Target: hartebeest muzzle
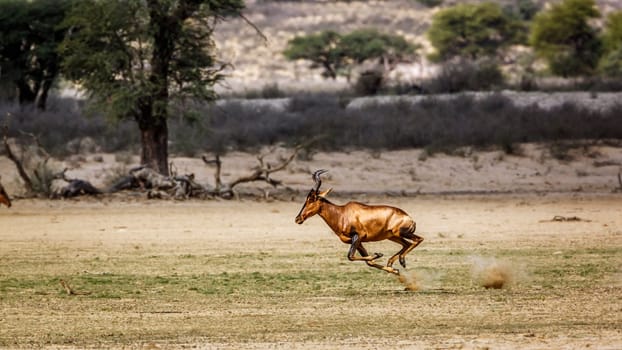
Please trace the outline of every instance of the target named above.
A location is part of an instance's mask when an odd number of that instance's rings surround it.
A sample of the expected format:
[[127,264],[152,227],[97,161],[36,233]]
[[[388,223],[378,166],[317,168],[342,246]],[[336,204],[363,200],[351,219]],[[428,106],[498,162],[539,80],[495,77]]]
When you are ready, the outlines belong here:
[[311,192],[308,197],[307,195],[307,199],[303,205],[303,206],[298,214],[295,219],[295,222],[298,224],[302,224],[309,216],[307,212],[307,205],[309,200],[309,196],[311,196]]

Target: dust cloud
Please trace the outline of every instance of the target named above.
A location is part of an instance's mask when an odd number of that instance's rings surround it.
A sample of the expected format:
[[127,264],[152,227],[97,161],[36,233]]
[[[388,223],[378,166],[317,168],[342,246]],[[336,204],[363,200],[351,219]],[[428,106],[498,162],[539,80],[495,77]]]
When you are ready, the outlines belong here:
[[441,276],[440,272],[437,272],[425,270],[420,270],[418,271],[400,271],[400,275],[397,276],[400,282],[405,286],[405,290],[409,291],[413,291],[426,290],[437,288],[440,286],[440,282]]
[[517,276],[519,275],[517,267],[513,266],[508,261],[501,261],[494,258],[489,258],[475,256],[470,257],[472,277],[477,284],[487,289],[499,289],[506,288],[510,285],[515,282]]

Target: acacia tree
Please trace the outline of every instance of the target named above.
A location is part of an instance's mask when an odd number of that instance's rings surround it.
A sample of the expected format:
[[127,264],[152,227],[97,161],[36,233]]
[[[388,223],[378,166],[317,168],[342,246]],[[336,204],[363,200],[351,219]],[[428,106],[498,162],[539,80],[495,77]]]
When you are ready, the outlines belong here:
[[168,129],[167,120],[173,103],[188,98],[206,101],[215,99],[213,85],[224,77],[221,73],[224,64],[218,64],[214,56],[215,46],[212,35],[217,23],[230,15],[239,15],[244,6],[243,0],[150,0],[133,1],[112,0],[85,0],[79,2],[72,10],[64,24],[68,28],[69,34],[61,46],[64,74],[84,88],[94,106],[117,118],[133,118],[137,123],[142,143],[141,162],[164,175],[168,175]]
[[601,17],[594,0],[565,0],[554,5],[548,10],[542,12],[535,17],[532,27],[529,40],[537,55],[546,60],[552,73],[563,77],[578,76],[592,74],[598,63],[602,50],[602,45],[596,29],[590,25],[589,20]]
[[418,46],[410,43],[401,36],[382,33],[374,29],[359,29],[343,35],[329,30],[304,36],[298,36],[291,39],[283,53],[287,59],[292,60],[304,59],[312,62],[311,68],[323,68],[322,75],[327,78],[337,79],[338,74],[349,78],[352,67],[368,60],[378,59],[389,68],[395,63],[415,54]]
[[312,61],[311,68],[323,68],[322,75],[327,78],[336,79],[339,71],[341,70],[344,64],[344,59],[335,49],[341,38],[339,34],[334,31],[329,30],[318,33],[302,36],[297,36],[289,41],[287,47],[283,53],[286,58],[290,60],[297,60],[299,59]]
[[340,43],[336,49],[339,55],[346,58],[355,64],[361,64],[367,60],[373,59],[377,59],[387,67],[392,67],[396,63],[403,60],[407,60],[409,56],[414,56],[419,46],[410,43],[401,36],[382,33],[374,29],[361,29],[350,32],[342,37]]
[[64,37],[65,32],[59,25],[64,19],[67,12],[73,0],[26,1],[18,0],[1,0],[0,5],[0,81],[14,90],[20,105],[34,104],[37,108],[42,110],[46,108],[46,103],[49,92],[59,74],[60,58],[57,51],[57,47]]

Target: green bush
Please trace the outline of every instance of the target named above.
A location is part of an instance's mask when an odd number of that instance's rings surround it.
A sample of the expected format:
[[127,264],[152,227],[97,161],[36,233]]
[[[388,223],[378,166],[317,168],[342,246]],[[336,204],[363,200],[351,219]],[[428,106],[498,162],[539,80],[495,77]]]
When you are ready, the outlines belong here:
[[565,77],[585,76],[593,74],[598,63],[602,52],[602,45],[595,28],[591,26],[590,21],[601,16],[593,0],[565,0],[560,3],[554,4],[549,10],[542,12],[536,16],[532,25],[529,41],[537,54],[548,62],[549,68],[553,74]]
[[461,4],[441,10],[433,16],[432,22],[427,34],[430,41],[436,52],[431,58],[437,61],[447,61],[459,57],[474,60],[484,57],[495,56],[498,50],[513,43],[517,34],[516,23],[495,3],[486,2],[479,4]]
[[622,11],[618,11],[610,14],[607,18],[602,39],[604,48],[604,53],[599,63],[599,69],[605,76],[618,76],[622,75]]

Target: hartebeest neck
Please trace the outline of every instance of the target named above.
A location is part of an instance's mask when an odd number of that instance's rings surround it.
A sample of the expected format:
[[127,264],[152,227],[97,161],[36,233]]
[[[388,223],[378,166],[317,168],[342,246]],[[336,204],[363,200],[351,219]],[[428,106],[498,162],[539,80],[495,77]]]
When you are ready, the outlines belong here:
[[343,216],[344,206],[336,205],[325,199],[322,199],[320,209],[318,214],[336,234],[341,232],[339,226],[340,220]]

